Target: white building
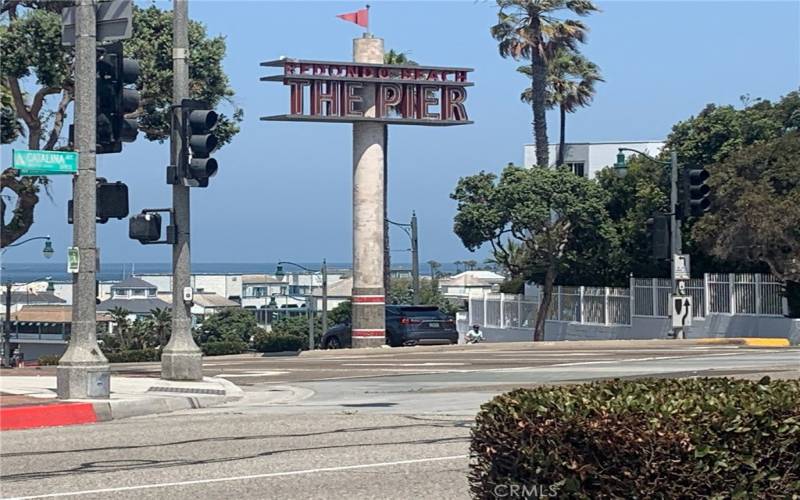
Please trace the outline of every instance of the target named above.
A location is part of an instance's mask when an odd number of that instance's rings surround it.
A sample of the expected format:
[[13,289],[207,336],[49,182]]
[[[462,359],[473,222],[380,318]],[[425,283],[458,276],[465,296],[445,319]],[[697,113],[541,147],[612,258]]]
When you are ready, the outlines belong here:
[[439,289],[445,297],[450,298],[466,299],[470,296],[476,294],[481,295],[486,292],[496,291],[500,284],[505,280],[504,276],[491,271],[479,270],[471,270],[446,278],[439,279]]
[[[618,141],[620,142],[572,143],[565,143],[564,163],[578,175],[590,178],[594,178],[597,172],[616,163],[616,158],[620,148],[627,148],[639,150],[655,157],[664,147],[664,141]],[[524,147],[524,167],[533,167],[536,163],[535,145],[527,143]],[[549,144],[549,158],[551,167],[555,165],[558,157],[559,144]],[[635,154],[625,150],[626,157]]]

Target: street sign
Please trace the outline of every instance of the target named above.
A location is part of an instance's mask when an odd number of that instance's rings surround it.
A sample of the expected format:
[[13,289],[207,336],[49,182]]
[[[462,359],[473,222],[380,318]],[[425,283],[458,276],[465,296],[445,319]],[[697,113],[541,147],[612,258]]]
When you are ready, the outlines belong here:
[[18,170],[20,176],[71,174],[77,173],[78,167],[78,153],[74,152],[48,151],[38,150],[13,150],[12,167]]
[[690,256],[687,254],[673,254],[673,276],[675,280],[690,280]]
[[78,273],[80,265],[80,256],[78,247],[68,247],[67,256],[68,257],[67,264],[67,273]]
[[692,298],[689,296],[670,295],[671,308],[672,326],[674,328],[683,328],[692,325]]
[[[112,42],[130,38],[132,34],[132,0],[114,0],[113,1],[98,3],[96,9],[96,42]],[[62,45],[70,46],[75,45],[75,26],[76,12],[75,7],[62,8]]]

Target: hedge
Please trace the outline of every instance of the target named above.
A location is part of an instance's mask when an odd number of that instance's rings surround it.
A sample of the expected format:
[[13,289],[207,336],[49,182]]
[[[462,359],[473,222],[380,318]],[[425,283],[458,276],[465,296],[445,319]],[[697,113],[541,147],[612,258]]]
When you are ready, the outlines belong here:
[[260,352],[270,352],[299,351],[308,345],[308,340],[298,336],[282,334],[266,333],[256,335],[254,342],[255,349]]
[[51,366],[58,365],[59,360],[62,355],[41,355],[37,361],[39,366]]
[[208,342],[201,345],[203,353],[207,356],[212,356],[232,354],[240,354],[246,350],[247,346],[244,342],[228,341],[217,341],[213,342]]
[[469,486],[475,498],[508,497],[509,492],[535,497],[546,495],[568,498],[793,498],[800,490],[800,380],[772,381],[767,376],[757,382],[719,378],[612,381],[579,385],[516,390],[496,397],[482,406],[472,432]]
[[159,361],[160,359],[160,350],[154,349],[144,349],[140,350],[131,350],[108,353],[104,353],[110,363],[140,362]]

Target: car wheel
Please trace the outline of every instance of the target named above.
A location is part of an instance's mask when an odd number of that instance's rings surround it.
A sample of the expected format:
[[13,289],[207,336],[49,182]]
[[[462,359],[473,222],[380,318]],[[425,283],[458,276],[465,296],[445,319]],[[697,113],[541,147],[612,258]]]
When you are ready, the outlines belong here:
[[326,344],[326,348],[329,349],[338,349],[342,348],[342,346],[341,342],[338,337],[334,336],[332,336],[327,340]]

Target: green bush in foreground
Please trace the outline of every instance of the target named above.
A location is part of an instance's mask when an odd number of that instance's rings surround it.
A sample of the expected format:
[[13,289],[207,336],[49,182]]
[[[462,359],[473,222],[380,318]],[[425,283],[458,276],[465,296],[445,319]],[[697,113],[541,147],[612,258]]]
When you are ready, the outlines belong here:
[[156,349],[143,349],[139,350],[131,350],[109,353],[104,353],[110,364],[111,363],[139,362],[160,361],[160,351]]
[[210,342],[200,345],[204,355],[209,356],[214,356],[232,354],[238,354],[244,352],[248,346],[244,342],[238,341],[219,341],[215,342]]
[[475,498],[501,498],[516,490],[519,499],[551,495],[566,498],[797,498],[800,491],[800,380],[772,381],[767,377],[757,382],[721,378],[614,381],[569,386],[520,389],[498,396],[481,407],[472,433],[470,485]]
[[59,360],[61,356],[59,355],[41,355],[37,361],[39,366],[51,366],[58,365]]
[[271,352],[298,351],[308,345],[308,340],[298,336],[263,332],[256,335],[254,341],[254,346],[257,351],[262,352]]

